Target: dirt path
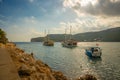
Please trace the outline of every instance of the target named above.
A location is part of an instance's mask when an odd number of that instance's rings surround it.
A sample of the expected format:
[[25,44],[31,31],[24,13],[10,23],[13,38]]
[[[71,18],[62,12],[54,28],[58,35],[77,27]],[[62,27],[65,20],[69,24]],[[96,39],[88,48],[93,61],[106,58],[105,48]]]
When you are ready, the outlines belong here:
[[13,63],[9,53],[7,52],[8,51],[3,48],[0,48],[0,80],[20,80],[20,78],[19,77],[16,69],[14,63]]

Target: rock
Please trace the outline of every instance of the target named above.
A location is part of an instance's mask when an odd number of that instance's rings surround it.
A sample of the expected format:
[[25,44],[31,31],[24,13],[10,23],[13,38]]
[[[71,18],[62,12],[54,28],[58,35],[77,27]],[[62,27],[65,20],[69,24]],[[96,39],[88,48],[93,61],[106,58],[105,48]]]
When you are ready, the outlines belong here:
[[[40,60],[36,60],[34,57],[34,54],[33,53],[29,54],[27,54],[22,50],[18,48],[14,45],[10,44],[12,45],[8,44],[10,45],[6,45],[9,47],[5,47],[8,51],[10,54],[12,59],[15,64],[16,67],[18,71],[19,77],[20,75],[21,80],[67,80],[66,76],[65,76],[60,72],[53,71],[48,65],[44,63]],[[0,44],[0,47],[5,45]]]
[[53,72],[53,76],[54,76],[56,80],[68,80],[66,76],[64,76],[62,72],[55,71]]
[[51,73],[52,71],[50,67],[46,64],[45,64],[39,60],[37,60],[36,63],[36,68],[37,68],[39,72],[44,73]]
[[57,80],[50,74],[43,73],[39,74],[39,79],[37,80]]
[[96,80],[98,79],[94,76],[90,74],[87,74],[82,76],[78,79],[75,80]]
[[34,66],[32,66],[31,69],[32,72],[35,72],[36,71],[36,67]]
[[24,58],[19,58],[21,59],[18,61],[23,62],[25,63],[26,61],[25,62]]
[[24,64],[19,68],[18,72],[20,76],[30,76],[31,74],[31,70]]

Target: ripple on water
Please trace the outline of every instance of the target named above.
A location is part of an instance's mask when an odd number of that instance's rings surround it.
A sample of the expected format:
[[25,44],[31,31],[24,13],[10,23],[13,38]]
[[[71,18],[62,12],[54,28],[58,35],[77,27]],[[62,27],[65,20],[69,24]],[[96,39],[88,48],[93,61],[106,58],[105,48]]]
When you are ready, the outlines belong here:
[[51,67],[56,70],[60,70],[61,71],[70,78],[73,79],[79,77],[80,75],[88,73],[91,74],[95,75],[100,80],[120,80],[120,63],[119,65],[120,57],[120,44],[119,42],[114,43],[110,42],[98,42],[99,45],[102,49],[102,55],[101,59],[89,59],[85,54],[85,49],[89,47],[90,46],[95,46],[96,42],[80,42],[76,48],[72,49],[70,49],[62,47],[60,43],[55,43],[55,46],[53,47],[46,47],[41,44],[43,43],[16,43],[18,47],[22,48],[23,49],[27,52],[33,52],[37,59],[41,59],[42,61],[46,63]]

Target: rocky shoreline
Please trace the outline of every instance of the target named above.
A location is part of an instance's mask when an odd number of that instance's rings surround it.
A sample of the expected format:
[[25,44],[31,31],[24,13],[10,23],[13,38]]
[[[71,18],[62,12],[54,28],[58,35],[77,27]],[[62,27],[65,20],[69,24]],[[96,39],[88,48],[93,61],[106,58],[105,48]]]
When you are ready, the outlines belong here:
[[[58,71],[53,71],[48,65],[44,63],[40,60],[36,60],[34,57],[33,53],[29,54],[26,53],[22,50],[16,47],[16,45],[12,43],[6,43],[5,45],[0,43],[0,47],[4,48],[9,52],[12,59],[17,69],[19,75],[21,79],[22,80],[68,80],[66,76],[64,76],[62,72]],[[96,77],[95,77],[91,75],[87,74],[87,75],[82,76],[75,80],[97,80]]]

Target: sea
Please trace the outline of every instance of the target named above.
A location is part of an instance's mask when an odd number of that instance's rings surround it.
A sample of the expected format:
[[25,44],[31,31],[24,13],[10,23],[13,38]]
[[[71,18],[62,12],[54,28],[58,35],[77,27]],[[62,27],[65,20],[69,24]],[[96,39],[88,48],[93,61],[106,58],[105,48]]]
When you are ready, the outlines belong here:
[[[80,77],[82,75],[87,74],[91,74],[97,77],[98,80],[120,80],[120,42],[80,42],[78,43],[78,47],[74,48],[71,49],[71,48],[62,47],[61,43],[59,42],[55,42],[53,47],[48,46],[44,46],[42,42],[15,42],[16,46],[22,49],[27,53],[30,54],[30,53],[34,53],[34,57],[41,60],[45,63],[49,65],[53,70],[60,71],[71,80],[73,80]],[[96,46],[97,43],[102,50],[102,54],[101,58],[90,58],[86,55],[85,54],[85,49],[91,47]]]

